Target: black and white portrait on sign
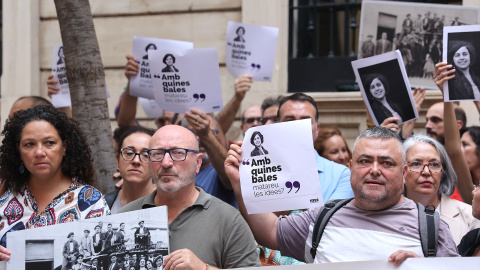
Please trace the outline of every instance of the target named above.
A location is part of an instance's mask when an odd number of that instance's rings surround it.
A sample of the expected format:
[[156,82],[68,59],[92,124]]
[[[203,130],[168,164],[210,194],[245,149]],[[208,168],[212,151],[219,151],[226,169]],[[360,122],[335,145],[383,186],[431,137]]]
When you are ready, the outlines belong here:
[[444,88],[445,92],[445,101],[472,100],[480,100],[480,62],[478,52],[480,52],[480,25],[471,26],[449,27],[445,28],[445,37],[444,41],[447,45],[446,52],[447,57],[446,62],[451,65],[455,70],[455,77],[449,80]]
[[386,118],[393,117],[398,118],[397,124],[403,123],[418,117],[408,81],[402,70],[401,54],[397,51],[365,59],[363,59],[352,62],[353,67],[366,104],[376,125],[380,125]]
[[148,51],[151,50],[157,50],[157,46],[153,43],[149,43],[146,47],[145,50],[146,54],[143,56],[143,60],[144,59],[148,60]]
[[160,269],[164,257],[169,254],[168,249],[169,244],[166,208],[160,209],[154,208],[81,221],[43,227],[21,231],[17,234],[12,233],[8,235],[10,240],[17,243],[11,250],[14,255],[7,266],[7,270],[33,269],[38,270],[64,269],[68,270],[91,269]]
[[371,48],[373,43],[375,55],[391,51],[400,50],[408,77],[411,85],[415,87],[422,87],[436,89],[433,77],[436,63],[442,61],[443,43],[443,27],[453,25],[473,25],[479,22],[479,8],[450,5],[413,3],[382,1],[363,1],[362,9],[358,50],[359,58],[366,58],[371,56]]
[[264,155],[268,154],[268,152],[262,145],[264,142],[264,136],[259,131],[255,131],[252,135],[250,140],[251,144],[255,147],[251,154],[252,158],[254,156]]
[[60,46],[58,50],[58,58],[57,65],[60,65],[65,63],[64,59],[64,55],[63,46]]
[[166,66],[162,69],[162,72],[179,72],[179,71],[174,65],[175,61],[175,57],[174,55],[169,53],[170,54],[166,54],[163,58],[163,62]]
[[237,37],[234,38],[234,41],[239,42],[245,42],[245,37],[244,39],[245,32],[245,28],[241,26],[239,27],[238,27],[236,31]]

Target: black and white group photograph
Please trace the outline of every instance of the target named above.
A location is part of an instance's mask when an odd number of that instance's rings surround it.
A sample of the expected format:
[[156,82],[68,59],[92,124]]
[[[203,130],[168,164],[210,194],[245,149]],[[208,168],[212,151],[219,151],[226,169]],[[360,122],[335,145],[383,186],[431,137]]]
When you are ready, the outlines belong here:
[[391,2],[383,1],[364,1],[361,17],[358,54],[359,58],[365,58],[391,51],[400,50],[410,83],[414,87],[436,88],[433,79],[436,64],[442,61],[443,43],[443,26],[473,25],[478,23],[478,10],[466,7],[451,5],[431,5],[419,3]]
[[165,208],[161,207],[153,209],[143,210],[71,223],[62,224],[40,228],[36,230],[26,230],[13,234],[12,242],[20,243],[24,241],[25,245],[15,245],[14,249],[23,249],[25,251],[15,250],[17,256],[24,252],[24,258],[18,257],[10,262],[16,267],[8,269],[43,270],[78,270],[82,269],[125,270],[144,270],[163,269],[163,259],[169,252],[168,232]]
[[399,124],[418,118],[418,113],[414,105],[409,83],[402,64],[401,55],[398,50],[395,52],[391,52],[375,57],[367,59],[363,59],[352,62],[353,68],[366,105],[376,125],[380,125],[386,118],[392,117],[396,117],[400,120],[396,123]]

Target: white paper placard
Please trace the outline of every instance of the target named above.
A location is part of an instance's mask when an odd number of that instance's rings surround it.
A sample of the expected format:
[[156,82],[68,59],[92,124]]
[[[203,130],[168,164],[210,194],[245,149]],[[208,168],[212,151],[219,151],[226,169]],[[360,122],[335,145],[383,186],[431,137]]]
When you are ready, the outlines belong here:
[[323,201],[312,140],[311,119],[300,120],[255,127],[247,130],[242,146],[242,162],[239,168],[242,194],[245,205],[249,214],[318,207],[323,205]]
[[52,58],[52,72],[54,79],[58,81],[57,85],[60,89],[57,94],[52,95],[52,102],[53,106],[57,108],[66,107],[71,107],[71,100],[68,82],[66,71],[65,61],[63,49],[63,44],[61,43],[56,45],[53,51]]
[[148,56],[148,50],[180,50],[193,49],[193,43],[191,42],[173,40],[154,38],[134,36],[133,41],[133,50],[132,55],[136,58],[139,65],[139,73],[135,76],[130,77],[129,89],[131,95],[150,99],[154,99],[152,79],[150,69],[150,62]]
[[[61,43],[54,48],[52,58],[52,74],[54,75],[54,79],[58,81],[57,85],[60,89],[57,94],[52,95],[52,105],[57,108],[66,107],[71,107],[71,97],[69,89],[68,78],[67,80],[65,61],[63,50],[63,44]],[[105,83],[106,97],[110,99],[110,95],[107,87]]]
[[[122,223],[124,223],[125,241],[117,244],[113,241],[109,245],[105,245],[105,249],[97,255],[87,256],[83,259],[84,266],[91,264],[93,259],[109,263],[109,256],[114,253],[121,257],[127,251],[131,254],[153,254],[166,256],[169,252],[168,219],[166,205],[152,208],[107,216],[60,224],[7,233],[7,243],[8,247],[11,251],[11,258],[6,264],[8,270],[24,270],[28,264],[31,270],[36,263],[51,264],[52,268],[61,267],[64,260],[63,251],[68,235],[73,232],[75,236],[73,240],[80,244],[85,230],[90,230],[89,236],[93,238],[95,232],[95,228],[101,220],[103,226],[101,232],[105,233],[109,224],[112,224],[112,228],[118,231]],[[148,229],[150,244],[142,244],[135,240],[140,221],[144,221],[144,227]]]
[[[471,270],[478,270],[480,263],[480,257],[438,257],[434,258],[407,258],[399,267],[395,267],[392,263],[387,261],[387,257],[385,260],[359,261],[313,264],[293,265],[285,265],[275,266],[271,269],[282,270],[353,270],[351,269],[360,270],[450,270],[454,269]],[[256,267],[251,267],[247,268],[237,268],[240,269],[245,269],[256,270]]]
[[145,113],[148,118],[154,118],[161,117],[163,114],[163,110],[162,110],[154,99],[150,99],[142,98],[140,97],[139,99],[142,107]]
[[206,113],[219,111],[223,109],[223,104],[218,59],[217,48],[202,48],[182,51],[162,50],[150,50],[149,53],[151,73],[153,78],[154,92],[155,99],[161,108],[178,113],[184,113],[192,108],[199,109]]
[[[404,123],[418,118],[418,114],[400,51],[396,50],[375,56],[354,61],[351,62],[359,86],[366,105],[374,121],[375,125],[379,126],[387,117],[395,116],[401,119],[397,124]],[[381,86],[373,81],[380,82]]]
[[252,75],[254,81],[271,81],[275,60],[275,54],[279,29],[275,27],[262,26],[233,22],[229,22],[227,27],[225,60],[227,68],[230,74],[236,78],[242,75],[247,74]]
[[[453,101],[480,100],[480,67],[478,54],[480,53],[480,25],[467,25],[465,26],[451,26],[443,28],[443,51],[442,55],[443,61],[452,65],[456,69],[455,73],[455,78],[445,82],[443,86],[444,92],[444,102]],[[474,95],[477,91],[477,96]],[[474,57],[476,54],[476,60]]]

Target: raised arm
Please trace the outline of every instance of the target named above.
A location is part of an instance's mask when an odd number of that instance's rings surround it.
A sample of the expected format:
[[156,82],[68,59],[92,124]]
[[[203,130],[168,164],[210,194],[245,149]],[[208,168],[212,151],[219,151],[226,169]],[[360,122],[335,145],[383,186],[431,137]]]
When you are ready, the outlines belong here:
[[219,112],[216,118],[218,123],[220,127],[225,134],[228,131],[235,119],[235,117],[247,92],[250,90],[252,82],[252,75],[242,75],[235,80],[235,94],[222,111]]
[[218,175],[224,187],[229,190],[233,190],[232,189],[230,182],[225,174],[225,170],[223,165],[227,155],[227,151],[224,145],[219,141],[214,133],[210,130],[212,118],[208,115],[196,109],[193,108],[185,113],[185,118],[194,131],[202,145],[205,149],[209,156],[211,163]]
[[[413,94],[413,96],[416,108],[418,113],[420,114],[421,105],[425,99],[425,93],[426,93],[424,88],[415,88]],[[406,139],[412,135],[414,127],[416,120],[412,120],[402,125],[402,139]]]
[[[471,174],[465,158],[461,149],[461,144],[460,135],[454,110],[454,104],[451,102],[444,102],[444,125],[445,147],[450,158],[458,179],[457,189],[462,199],[466,203],[471,204],[473,197],[472,193],[473,185]],[[436,84],[443,94],[443,83],[455,77],[454,72],[456,71],[452,67],[445,62],[441,62],[435,65],[436,72],[434,76]]]
[[130,95],[129,90],[129,86],[130,76],[134,76],[138,74],[139,66],[135,58],[131,55],[126,55],[127,62],[124,73],[128,80],[127,86],[122,98],[120,105],[120,109],[117,118],[117,122],[119,126],[136,126],[137,124],[135,120],[136,113],[137,103],[138,98]]
[[[55,80],[53,74],[50,74],[47,80],[47,95],[51,98],[53,97],[51,96],[58,93],[60,89],[58,86],[58,80]],[[67,106],[69,107],[62,107],[57,109],[65,113],[68,117],[72,117],[72,110],[71,106]]]
[[238,142],[237,144],[231,144],[225,162],[225,171],[232,185],[238,205],[240,211],[242,215],[247,222],[254,235],[255,238],[258,243],[272,249],[278,250],[278,246],[276,234],[277,233],[278,219],[276,215],[272,213],[252,214],[248,214],[242,197],[239,174],[239,166],[242,160],[241,156],[242,150],[241,148],[242,142]]

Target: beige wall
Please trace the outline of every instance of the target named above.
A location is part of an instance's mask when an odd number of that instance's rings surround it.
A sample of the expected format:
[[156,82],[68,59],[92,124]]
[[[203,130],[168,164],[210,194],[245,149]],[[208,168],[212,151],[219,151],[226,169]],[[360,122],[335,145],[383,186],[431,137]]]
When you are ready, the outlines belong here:
[[[225,65],[225,33],[228,20],[247,23],[280,27],[273,78],[271,82],[255,82],[244,100],[241,110],[253,104],[258,104],[267,96],[287,93],[288,37],[288,0],[147,0],[91,0],[90,2],[106,76],[106,82],[111,96],[108,102],[113,129],[117,125],[113,118],[113,111],[123,87],[127,81],[123,73],[126,54],[131,53],[132,47],[132,39],[133,35],[193,41],[195,48],[214,47],[218,49],[220,64],[220,72],[224,104],[232,97],[234,79],[227,71]],[[3,5],[4,12],[3,23],[3,66],[1,111],[2,119],[6,117],[13,101],[24,95],[38,95],[47,96],[46,79],[50,73],[52,51],[55,45],[61,42],[60,33],[53,0],[18,0],[14,1],[4,0]],[[365,110],[359,91],[350,93],[312,93],[319,106],[321,126],[338,125],[351,145],[357,134],[366,128],[365,119]],[[429,105],[440,100],[440,91],[429,91],[420,119],[416,123],[417,132],[421,132],[425,123],[425,112]],[[462,102],[461,106],[467,109],[469,124],[478,124],[478,113],[470,102]],[[241,138],[238,120],[227,135],[233,140]],[[152,126],[152,122],[147,119],[139,105],[137,116],[144,124]],[[464,0],[465,5],[480,6],[477,0]]]

